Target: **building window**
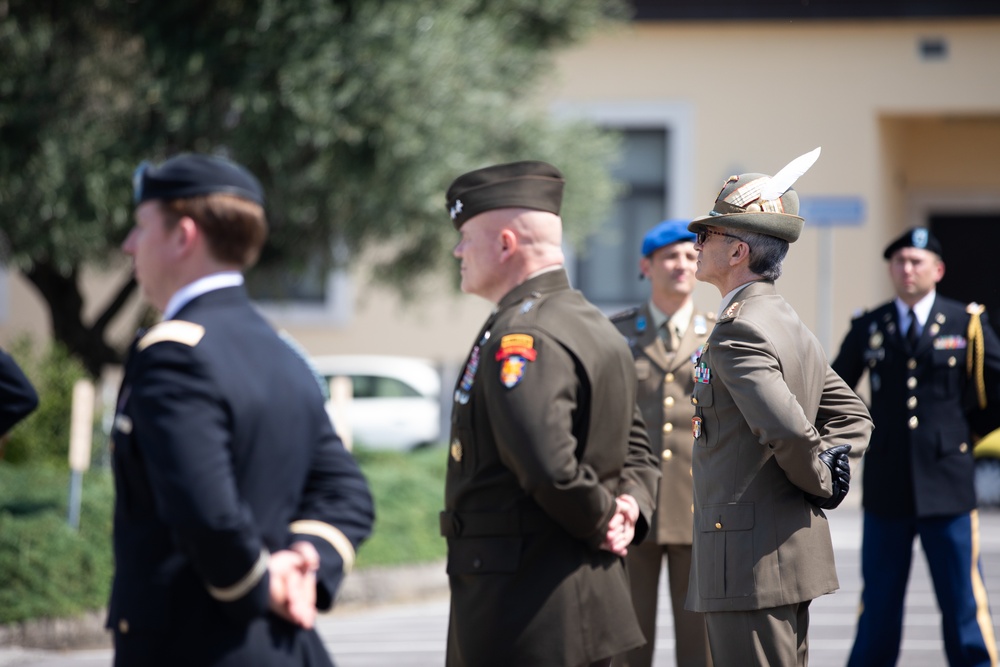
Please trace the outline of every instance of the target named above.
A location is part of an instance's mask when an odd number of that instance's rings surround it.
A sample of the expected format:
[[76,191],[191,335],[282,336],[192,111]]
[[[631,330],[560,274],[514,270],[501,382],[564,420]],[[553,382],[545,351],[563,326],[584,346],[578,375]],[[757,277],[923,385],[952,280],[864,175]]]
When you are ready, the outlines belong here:
[[642,238],[649,229],[664,219],[669,208],[667,187],[668,177],[667,159],[670,136],[667,129],[624,129],[620,162],[612,170],[613,177],[625,185],[624,192],[614,204],[610,216],[586,241],[577,258],[576,271],[576,284],[589,300],[601,307],[612,308],[640,302],[648,298],[648,285],[639,279],[639,263]]

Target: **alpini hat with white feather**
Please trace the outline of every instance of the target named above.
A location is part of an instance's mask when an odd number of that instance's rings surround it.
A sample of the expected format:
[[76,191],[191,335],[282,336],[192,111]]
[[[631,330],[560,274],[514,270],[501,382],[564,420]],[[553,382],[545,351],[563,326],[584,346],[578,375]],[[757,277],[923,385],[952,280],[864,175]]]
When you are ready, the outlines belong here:
[[795,159],[773,176],[756,173],[749,173],[729,177],[716,199],[714,207],[707,215],[696,218],[687,226],[690,231],[697,232],[709,226],[746,230],[779,238],[791,243],[798,239],[804,224],[803,218],[799,216],[799,197],[790,186],[815,163],[819,156],[821,148],[816,149]]

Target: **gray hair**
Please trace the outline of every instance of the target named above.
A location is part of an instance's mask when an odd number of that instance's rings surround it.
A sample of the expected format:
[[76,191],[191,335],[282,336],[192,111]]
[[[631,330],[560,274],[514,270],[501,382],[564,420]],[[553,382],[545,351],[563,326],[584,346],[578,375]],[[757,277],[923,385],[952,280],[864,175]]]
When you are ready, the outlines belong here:
[[782,272],[782,263],[787,253],[789,245],[787,241],[771,236],[754,232],[740,230],[739,236],[750,246],[751,250],[748,268],[754,273],[767,280],[774,281],[780,277]]

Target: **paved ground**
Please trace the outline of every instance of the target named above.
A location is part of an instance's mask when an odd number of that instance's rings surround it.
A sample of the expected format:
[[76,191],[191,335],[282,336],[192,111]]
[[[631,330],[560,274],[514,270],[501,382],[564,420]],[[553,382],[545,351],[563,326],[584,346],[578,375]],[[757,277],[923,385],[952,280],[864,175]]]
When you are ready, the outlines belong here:
[[[424,583],[414,582],[412,573],[407,577],[416,601],[364,607],[354,604],[322,619],[319,630],[340,667],[440,667],[444,660],[444,641],[447,624],[447,595],[442,589],[443,576],[437,564],[417,575]],[[860,588],[859,558],[861,513],[856,507],[844,507],[830,513],[842,591],[816,600],[811,607],[810,664],[814,667],[843,667],[853,639]],[[907,610],[900,667],[941,667],[945,663],[939,627],[940,618],[922,555],[915,558],[907,600]],[[0,667],[107,667],[111,662],[111,652],[106,649],[62,653],[5,649],[0,651]],[[992,594],[995,609],[1000,599],[1000,512],[982,512],[981,533],[987,590]],[[655,667],[673,667],[672,621],[668,607],[661,604]],[[395,575],[384,573],[365,585],[388,588],[403,586],[402,582],[390,583]],[[391,594],[387,590],[380,593],[386,598]]]

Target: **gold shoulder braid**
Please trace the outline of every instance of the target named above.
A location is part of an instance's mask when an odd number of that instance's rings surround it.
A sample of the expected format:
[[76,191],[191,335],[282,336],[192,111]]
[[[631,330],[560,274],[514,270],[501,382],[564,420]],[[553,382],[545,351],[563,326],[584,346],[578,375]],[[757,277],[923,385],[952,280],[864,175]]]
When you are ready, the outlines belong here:
[[985,409],[987,402],[984,377],[984,359],[985,353],[984,336],[980,317],[985,307],[974,302],[967,305],[967,311],[970,315],[967,333],[968,344],[967,365],[967,375],[975,381],[979,409]]

